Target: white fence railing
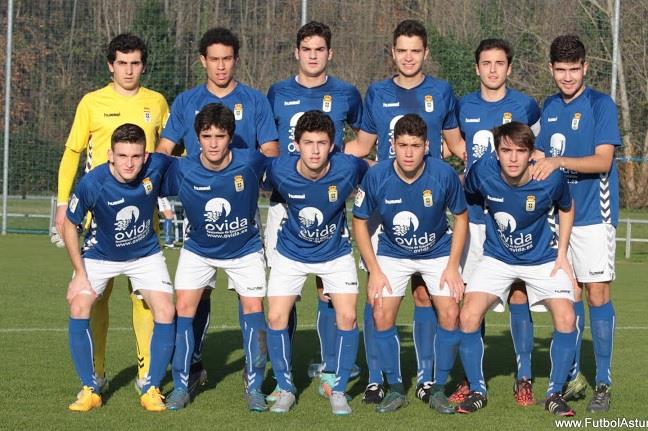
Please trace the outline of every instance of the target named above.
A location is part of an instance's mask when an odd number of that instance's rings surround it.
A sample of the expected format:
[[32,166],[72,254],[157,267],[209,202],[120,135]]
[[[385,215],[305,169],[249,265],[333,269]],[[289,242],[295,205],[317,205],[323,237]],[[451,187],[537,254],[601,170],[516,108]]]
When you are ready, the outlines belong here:
[[625,242],[624,258],[629,259],[631,255],[631,243],[648,243],[648,238],[632,238],[632,224],[648,224],[648,220],[633,219],[627,218],[629,219],[620,219],[618,225],[625,224],[626,228],[625,237],[623,238],[617,237],[616,242]]

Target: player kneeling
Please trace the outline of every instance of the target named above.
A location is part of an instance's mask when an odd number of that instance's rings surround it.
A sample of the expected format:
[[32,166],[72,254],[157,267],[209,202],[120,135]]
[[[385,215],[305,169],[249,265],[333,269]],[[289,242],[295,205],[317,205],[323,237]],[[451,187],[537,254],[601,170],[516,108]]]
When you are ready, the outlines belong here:
[[[555,330],[550,348],[551,368],[549,387],[546,394],[545,409],[556,415],[571,416],[575,413],[562,398],[561,392],[574,356],[576,340],[573,281],[573,272],[566,256],[574,215],[572,200],[566,180],[560,171],[556,171],[545,181],[539,182],[531,178],[529,160],[534,148],[534,137],[530,127],[514,121],[494,129],[494,140],[497,158],[485,157],[475,163],[467,172],[465,186],[467,193],[482,195],[488,209],[484,255],[469,282],[460,316],[461,337],[460,356],[470,384],[471,394],[455,409],[460,413],[471,413],[487,405],[487,394],[482,365],[484,346],[480,333],[481,322],[486,312],[498,301],[505,302],[512,282],[518,279],[526,283],[530,306],[543,303],[551,313]],[[551,229],[556,205],[559,210],[559,232],[556,250],[555,232]]]
[[[443,392],[448,375],[453,366],[459,341],[458,326],[459,302],[462,298],[464,285],[459,272],[459,263],[468,227],[468,221],[465,198],[458,175],[445,162],[425,156],[427,149],[427,125],[417,114],[407,114],[395,124],[393,144],[396,159],[382,161],[368,171],[357,195],[354,208],[353,231],[359,249],[369,271],[367,294],[374,311],[375,334],[381,368],[391,389],[377,408],[377,412],[392,412],[406,405],[400,367],[400,345],[395,322],[399,307],[411,276],[419,272],[425,282],[438,316],[439,324],[434,342],[436,371],[428,402],[431,407],[441,413],[454,413],[453,409]],[[373,251],[368,228],[368,219],[375,210],[379,215],[384,231],[379,237],[377,254]],[[446,208],[455,215],[454,231],[451,235],[446,216]]]
[[[162,177],[171,159],[162,155],[145,153],[146,138],[143,130],[138,125],[124,124],[113,132],[109,154],[109,162],[94,169],[81,179],[69,203],[62,235],[74,269],[74,274],[67,291],[67,299],[70,305],[69,340],[72,359],[83,386],[77,400],[68,407],[74,411],[87,411],[101,406],[102,402],[94,369],[92,339],[89,326],[89,318],[93,304],[103,292],[109,280],[123,274],[130,279],[134,291],[140,293],[153,312],[154,326],[150,347],[151,363],[140,400],[143,407],[150,411],[161,411],[166,409],[159,388],[172,354],[175,331],[174,320],[173,289],[157,236],[153,228],[153,218]],[[92,218],[92,227],[86,238],[83,252],[80,251],[76,227],[90,211]]]

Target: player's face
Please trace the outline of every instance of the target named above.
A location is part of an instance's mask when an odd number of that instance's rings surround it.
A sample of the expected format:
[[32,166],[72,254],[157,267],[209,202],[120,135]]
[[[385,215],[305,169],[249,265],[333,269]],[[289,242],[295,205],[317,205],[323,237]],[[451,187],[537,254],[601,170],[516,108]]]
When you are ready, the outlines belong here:
[[422,39],[417,36],[399,36],[392,50],[392,55],[398,71],[399,75],[406,77],[414,77],[421,73],[424,61],[427,57],[428,51],[424,46]]
[[415,174],[422,166],[426,151],[428,146],[427,141],[418,136],[404,135],[400,135],[393,141],[393,146],[395,154],[396,162],[400,170],[406,174]]
[[211,165],[219,166],[228,156],[230,151],[229,146],[231,138],[227,130],[212,125],[209,129],[202,130],[198,136],[203,157]]
[[528,173],[529,161],[531,154],[528,148],[516,144],[506,137],[504,137],[501,142],[498,150],[497,151],[497,156],[503,174],[505,178],[511,179],[517,182],[521,179]]
[[573,63],[563,62],[556,62],[550,65],[550,69],[552,76],[564,99],[571,100],[580,94],[584,88],[584,80],[588,67],[588,62],[577,62]]
[[238,62],[238,58],[234,56],[234,51],[233,47],[217,43],[210,45],[207,49],[207,55],[200,57],[202,64],[206,71],[208,83],[220,88],[226,88],[231,84],[234,77],[235,67]]
[[113,82],[117,89],[117,90],[132,91],[139,88],[141,76],[144,71],[144,64],[142,63],[140,50],[137,50],[127,53],[116,51],[115,61],[111,64],[109,62],[108,67],[113,77]]
[[478,64],[476,66],[476,72],[483,86],[491,90],[498,90],[504,86],[507,78],[511,72],[511,66],[508,62],[505,51],[499,49],[490,49],[480,53]]
[[300,43],[299,48],[295,48],[295,57],[299,64],[299,72],[310,77],[319,77],[325,72],[328,62],[332,57],[332,50],[328,49],[324,38],[320,36],[312,36],[303,39]]
[[114,145],[114,149],[109,149],[108,155],[111,166],[111,172],[116,179],[120,182],[125,183],[133,181],[140,173],[144,164],[149,156],[145,152],[145,145],[140,143],[118,142]]
[[303,132],[298,142],[296,142],[296,147],[300,154],[300,158],[303,166],[304,166],[313,173],[320,172],[326,165],[328,161],[329,153],[333,150],[333,146],[327,133],[315,131],[316,132]]

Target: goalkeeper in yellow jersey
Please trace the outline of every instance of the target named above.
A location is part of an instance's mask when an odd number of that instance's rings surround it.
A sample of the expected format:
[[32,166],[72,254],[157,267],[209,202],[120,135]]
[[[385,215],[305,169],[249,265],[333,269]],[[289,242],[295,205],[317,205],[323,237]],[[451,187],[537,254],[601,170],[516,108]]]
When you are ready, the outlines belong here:
[[[112,76],[112,81],[104,87],[86,94],[78,105],[59,168],[58,183],[58,203],[55,220],[56,229],[53,233],[52,242],[64,246],[59,236],[65,217],[69,197],[75,178],[82,152],[86,153],[84,172],[88,171],[106,162],[112,134],[117,127],[125,123],[132,123],[141,127],[146,133],[146,152],[153,152],[169,111],[167,102],[161,94],[140,86],[140,79],[145,70],[147,57],[147,47],[140,38],[132,34],[120,34],[111,41],[107,50],[108,67]],[[102,296],[94,305],[91,317],[94,351],[94,370],[102,391],[107,387],[104,365],[108,324],[108,300],[115,280],[111,280]],[[136,338],[138,369],[136,387],[141,388],[149,367],[149,348],[153,325],[151,312],[143,301],[131,292],[133,308],[133,326]]]

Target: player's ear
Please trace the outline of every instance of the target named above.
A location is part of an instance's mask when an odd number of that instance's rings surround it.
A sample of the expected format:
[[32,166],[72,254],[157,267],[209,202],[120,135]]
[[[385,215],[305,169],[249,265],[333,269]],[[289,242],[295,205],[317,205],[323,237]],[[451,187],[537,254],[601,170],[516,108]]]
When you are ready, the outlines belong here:
[[509,62],[507,69],[506,76],[509,77],[512,71],[512,66]]
[[206,57],[202,55],[200,55],[200,60],[203,67],[204,68],[206,69],[207,68],[207,64]]
[[426,60],[429,54],[429,49],[427,48],[425,48],[424,55],[424,59],[422,60]]
[[299,47],[296,47],[294,51],[294,54],[295,60],[299,60]]
[[426,139],[425,144],[425,154],[428,154],[429,152],[429,140]]
[[583,64],[583,75],[585,76],[587,74],[589,63],[586,61],[584,61]]
[[144,162],[145,164],[148,160],[150,155],[150,153],[145,151],[144,158]]
[[114,68],[112,63],[108,62],[107,64],[108,66],[109,72],[112,74],[114,74]]
[[333,54],[333,49],[329,49],[328,52],[328,60],[329,62],[332,58]]
[[479,69],[478,65],[479,67],[478,63],[475,63],[475,72],[478,77],[479,75]]
[[109,148],[108,151],[108,159],[111,165],[112,164],[114,163],[114,154],[112,148]]

